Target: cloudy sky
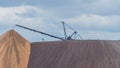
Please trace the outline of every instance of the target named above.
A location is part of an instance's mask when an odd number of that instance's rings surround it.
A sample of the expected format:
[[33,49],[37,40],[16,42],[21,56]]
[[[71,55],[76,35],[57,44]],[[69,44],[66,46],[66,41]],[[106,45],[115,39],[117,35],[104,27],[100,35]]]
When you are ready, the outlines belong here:
[[[120,15],[120,0],[10,0],[0,0],[0,35],[1,35],[5,32],[11,29],[13,29],[15,30],[28,40],[31,42],[42,41],[42,37],[43,39],[44,37],[45,41],[54,41],[58,39],[56,39],[43,35],[33,32],[17,27],[14,27],[15,24],[19,24],[25,26],[38,30],[44,32],[60,37],[64,37],[63,29],[62,26],[61,21],[63,21],[68,24],[76,30],[78,31],[78,32],[82,37],[82,39],[94,39],[113,40],[119,40],[120,38]],[[73,32],[72,30],[67,27],[66,28],[68,36],[72,34]]]

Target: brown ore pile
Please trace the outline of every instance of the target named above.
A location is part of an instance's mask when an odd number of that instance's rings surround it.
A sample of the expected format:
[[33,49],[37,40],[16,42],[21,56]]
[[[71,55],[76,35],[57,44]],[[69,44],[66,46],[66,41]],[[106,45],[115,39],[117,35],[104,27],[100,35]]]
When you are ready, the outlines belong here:
[[48,42],[35,42],[31,43],[31,53],[28,68],[120,68],[120,41],[106,40],[81,40],[77,41],[71,40],[73,41],[64,41]]
[[7,32],[0,37],[0,68],[27,68],[29,58],[30,52],[30,43],[21,36],[16,32],[13,30],[11,30]]

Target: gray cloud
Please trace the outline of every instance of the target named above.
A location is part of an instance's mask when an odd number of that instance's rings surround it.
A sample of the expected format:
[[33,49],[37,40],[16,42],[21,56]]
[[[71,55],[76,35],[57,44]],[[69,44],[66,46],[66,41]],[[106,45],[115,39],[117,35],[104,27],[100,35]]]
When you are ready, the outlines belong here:
[[73,25],[77,25],[76,29],[77,28],[84,30],[88,30],[103,31],[118,32],[120,32],[119,28],[120,22],[119,23],[120,19],[119,21],[120,16],[114,15],[116,16],[112,15],[114,16],[103,16],[99,15],[87,14],[82,14],[84,15],[79,15],[76,17],[74,17],[66,19],[66,22],[71,23]]
[[[119,28],[120,22],[119,24],[120,12],[120,1],[118,0],[58,0],[60,1],[54,0],[23,0],[11,0],[11,2],[8,1],[10,0],[4,0],[0,1],[0,21],[0,25],[4,25],[8,27],[0,29],[2,30],[6,30],[10,28],[15,24],[19,24],[27,26],[33,28],[59,36],[63,37],[63,32],[62,28],[61,23],[58,23],[62,20],[64,21],[79,31],[82,35],[86,38],[95,37],[90,34],[100,33],[98,32],[104,32],[102,33],[106,36],[101,35],[103,34],[99,35],[102,39],[113,39],[111,38],[108,37],[115,35],[116,36],[114,39],[119,39],[119,37],[118,36],[120,31]],[[21,34],[27,36],[28,34]],[[18,31],[20,31],[22,33],[22,31],[18,29]],[[90,35],[89,36],[87,32],[88,31]],[[89,31],[93,31],[94,32],[89,32]],[[107,34],[112,33],[109,35]],[[84,35],[88,35],[86,36],[84,36]],[[68,31],[69,33],[69,28]],[[33,32],[32,34],[34,34]],[[42,37],[41,35],[40,37]],[[36,40],[38,40],[37,38]],[[33,39],[32,41],[34,41]]]
[[120,14],[119,5],[120,7],[120,1],[118,0],[12,0],[10,3],[9,0],[3,0],[1,1],[0,2],[1,7],[2,5],[7,6],[12,6],[27,5],[31,5],[43,7],[47,9],[49,11],[53,12],[59,17],[67,17],[74,16],[80,14],[91,14],[106,15],[116,15]]

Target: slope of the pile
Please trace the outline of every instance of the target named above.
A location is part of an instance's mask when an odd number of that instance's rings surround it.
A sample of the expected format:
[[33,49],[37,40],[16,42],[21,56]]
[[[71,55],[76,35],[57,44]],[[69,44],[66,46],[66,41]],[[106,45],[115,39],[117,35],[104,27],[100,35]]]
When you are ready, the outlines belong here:
[[32,43],[31,46],[31,53],[32,51],[30,58],[28,68],[120,68],[120,42],[118,41],[112,41],[96,40],[81,40],[79,41],[69,41],[53,42],[42,42]]
[[0,68],[27,68],[29,58],[30,54],[30,43],[21,36],[16,32],[14,30],[10,30],[4,34],[0,37]]

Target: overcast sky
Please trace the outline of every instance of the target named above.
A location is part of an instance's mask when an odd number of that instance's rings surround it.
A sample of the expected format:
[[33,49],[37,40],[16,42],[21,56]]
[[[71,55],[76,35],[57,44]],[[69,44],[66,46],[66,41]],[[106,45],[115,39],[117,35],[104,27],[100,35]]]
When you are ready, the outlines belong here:
[[[63,21],[68,24],[79,32],[83,39],[94,39],[113,40],[119,40],[120,38],[120,15],[120,0],[10,0],[0,0],[0,35],[1,35],[5,32],[11,29],[13,29],[15,30],[28,40],[31,42],[41,41],[42,37],[43,38],[47,41],[53,41],[58,40],[53,38],[33,32],[21,28],[15,27],[14,26],[15,24],[19,24],[25,26],[41,31],[57,36],[62,37],[64,37],[63,29],[62,26],[61,21]],[[66,27],[68,35],[70,35],[74,32],[67,27]]]

